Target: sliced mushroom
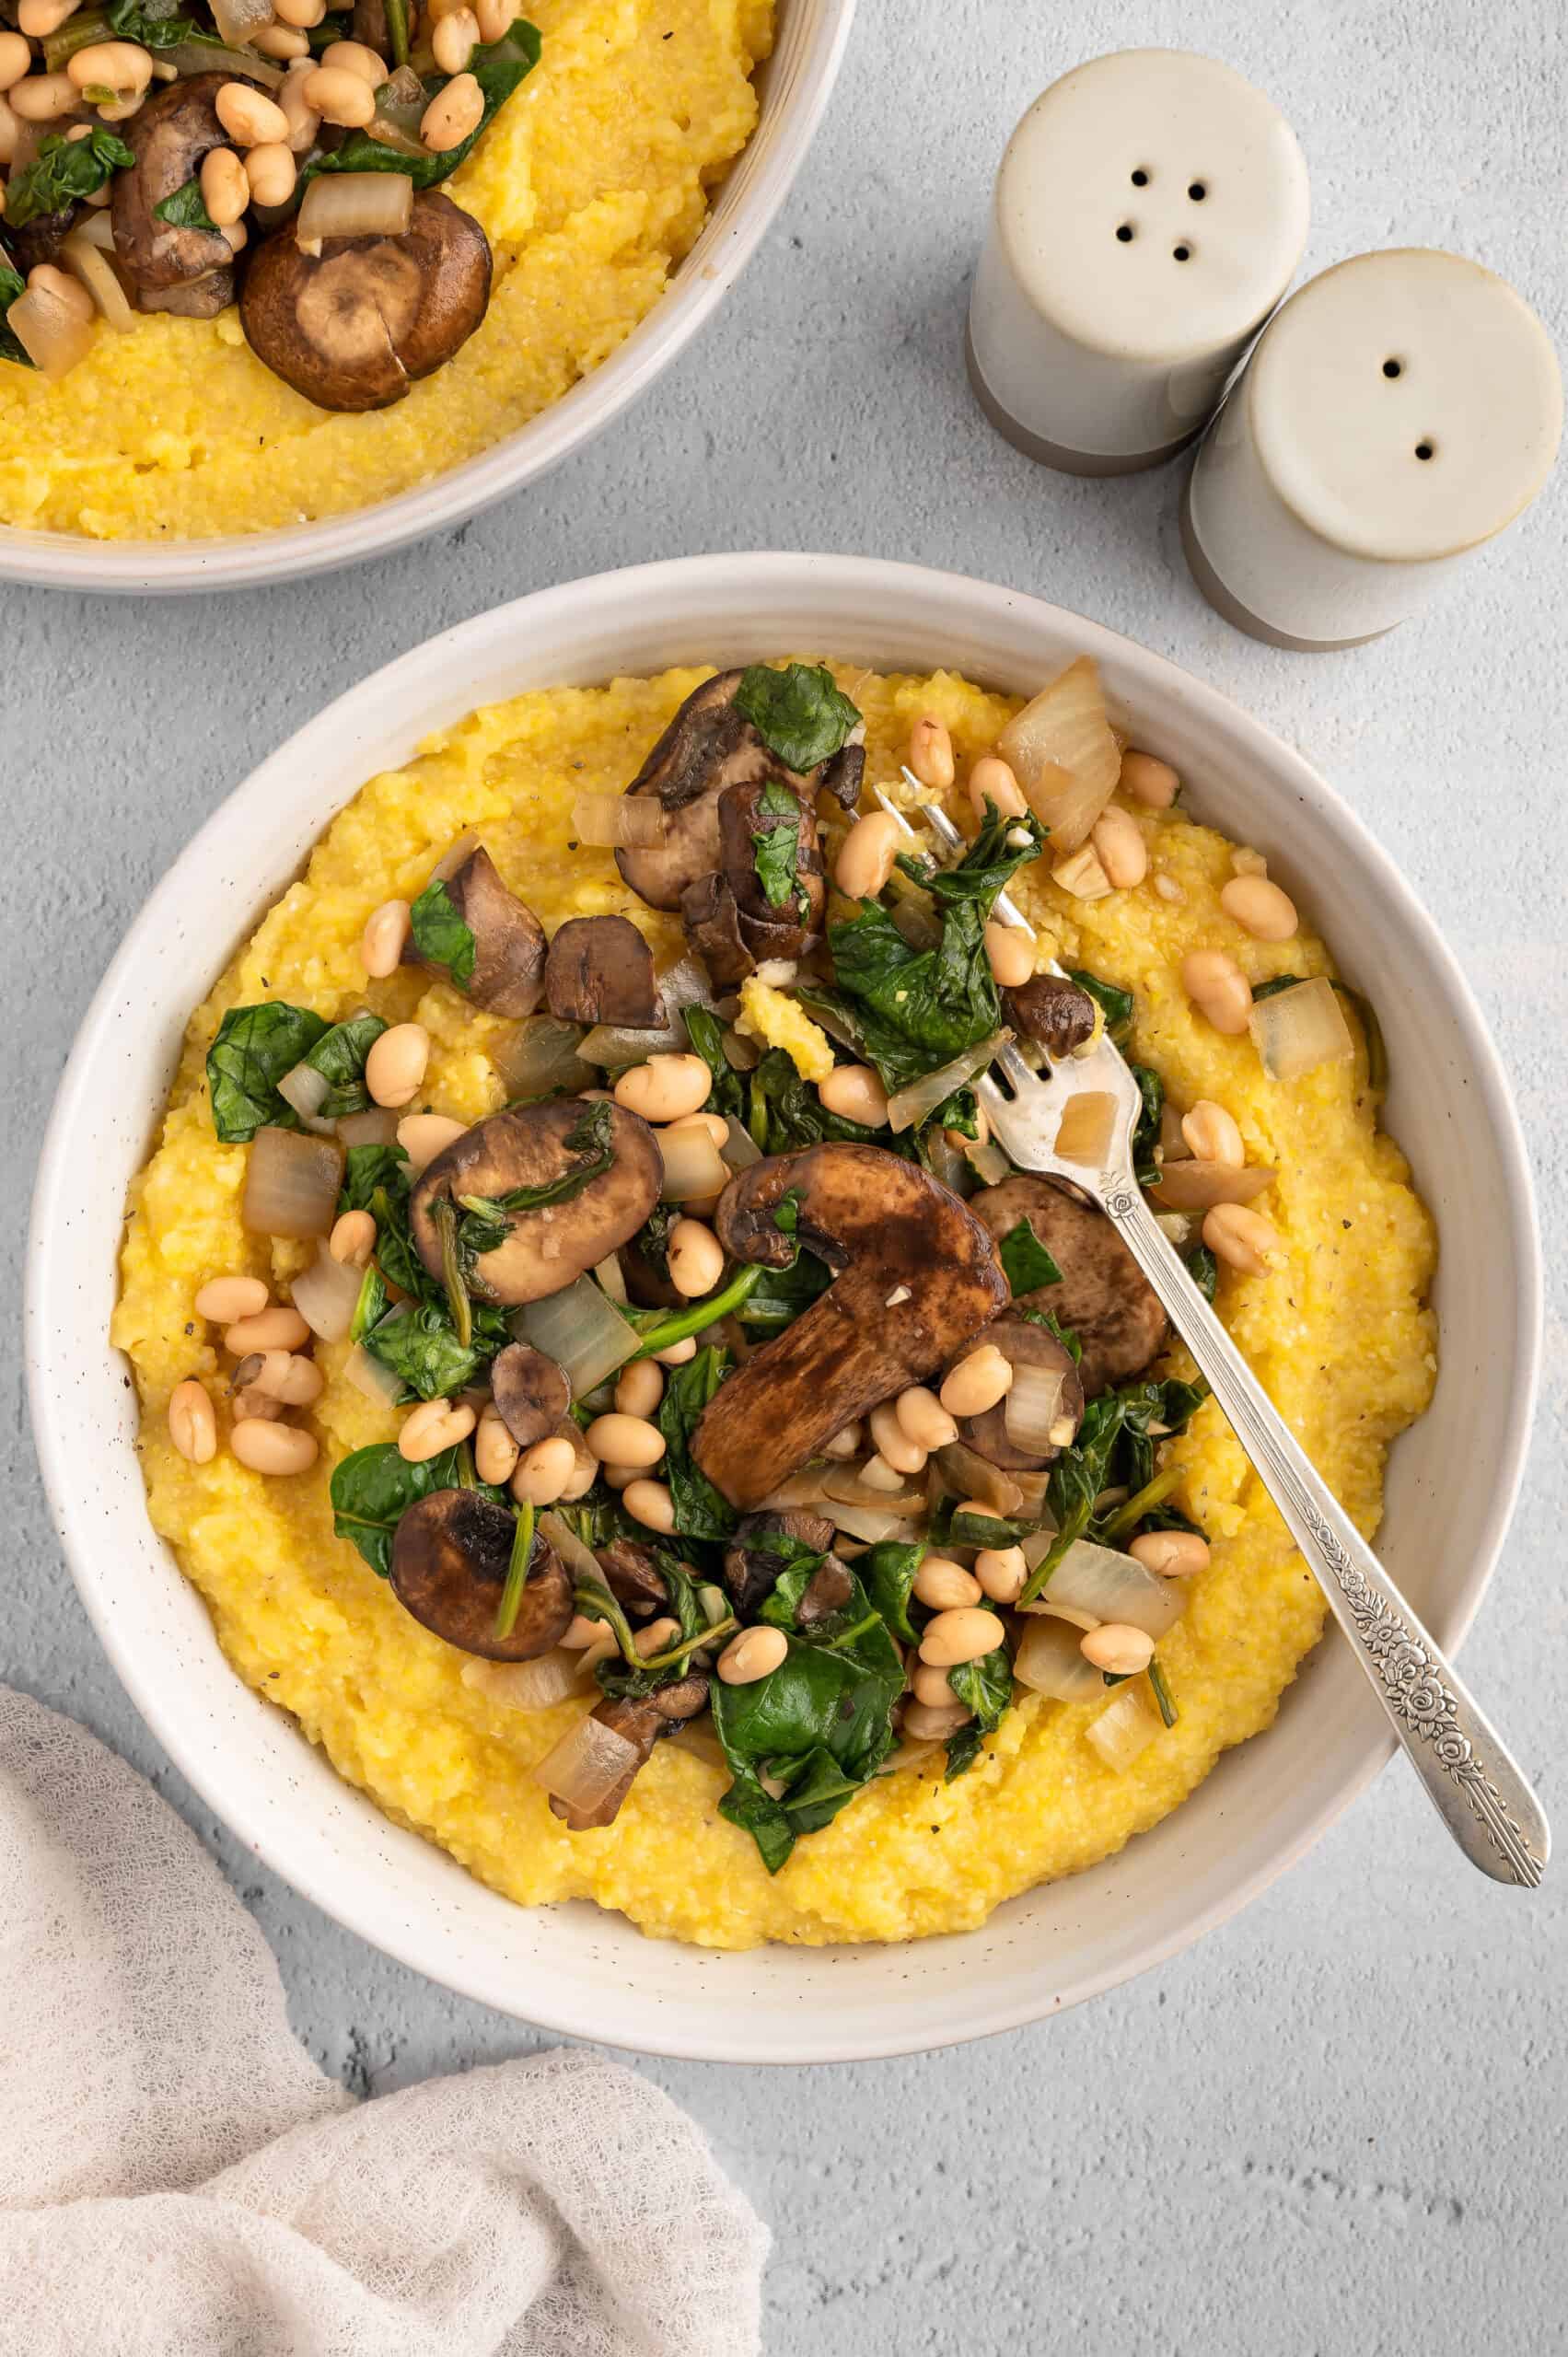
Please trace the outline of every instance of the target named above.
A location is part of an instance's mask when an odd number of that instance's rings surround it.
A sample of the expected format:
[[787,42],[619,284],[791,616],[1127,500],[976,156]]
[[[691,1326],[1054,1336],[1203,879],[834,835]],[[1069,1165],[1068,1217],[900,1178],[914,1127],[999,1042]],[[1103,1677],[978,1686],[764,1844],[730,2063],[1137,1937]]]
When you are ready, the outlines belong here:
[[[641,1118],[618,1106],[607,1105],[610,1164],[566,1199],[532,1209],[519,1207],[506,1213],[505,1240],[476,1258],[469,1280],[471,1292],[483,1299],[518,1306],[559,1292],[624,1244],[645,1222],[657,1200],[663,1180],[663,1159],[654,1133]],[[568,1179],[587,1156],[567,1142],[599,1107],[579,1098],[563,1098],[503,1110],[464,1132],[426,1167],[410,1196],[412,1238],[429,1272],[439,1279],[445,1272],[441,1206],[451,1206],[451,1218],[461,1219],[464,1197],[491,1202]]]
[[668,1275],[668,1265],[661,1268],[650,1258],[636,1238],[620,1249],[620,1264],[629,1300],[639,1307],[679,1308],[685,1306],[686,1300]]
[[1041,1046],[1051,1058],[1065,1057],[1094,1036],[1098,1010],[1089,993],[1063,976],[1040,974],[1020,986],[1003,993],[1005,1017],[1017,1033]]
[[661,1736],[697,1715],[708,1701],[709,1680],[699,1673],[682,1679],[644,1701],[607,1697],[590,1714],[634,1747],[636,1756],[618,1782],[593,1809],[581,1810],[553,1795],[549,1803],[552,1810],[573,1832],[600,1828],[612,1822],[640,1771]]
[[744,1620],[751,1620],[771,1593],[787,1559],[764,1543],[769,1538],[782,1537],[814,1553],[827,1554],[832,1548],[836,1535],[834,1526],[825,1518],[802,1510],[771,1511],[747,1515],[726,1548],[723,1562],[723,1577],[738,1614]]
[[[787,1266],[797,1242],[820,1257],[835,1273],[830,1287],[723,1384],[698,1425],[693,1452],[702,1469],[736,1507],[752,1509],[833,1434],[898,1391],[924,1381],[1003,1306],[1008,1291],[989,1235],[960,1201],[922,1168],[870,1145],[826,1144],[795,1155],[765,1159],[735,1177],[721,1196],[714,1223],[725,1247],[738,1260]],[[797,1197],[796,1235],[782,1234],[773,1215],[786,1191]]]
[[55,212],[37,216],[7,233],[8,246],[14,265],[25,278],[35,266],[59,264],[66,238],[87,211],[86,206],[73,203]]
[[[1006,1422],[1007,1397],[981,1414],[958,1421],[958,1441],[1003,1470],[1036,1470],[1052,1462],[1075,1434],[1084,1415],[1085,1398],[1078,1368],[1068,1351],[1047,1330],[1018,1316],[1004,1316],[988,1328],[978,1341],[996,1347],[1015,1368],[1031,1367],[1062,1376],[1062,1388],[1057,1414],[1063,1424],[1071,1423],[1072,1431],[1061,1441],[1035,1454],[1020,1448],[1010,1435]],[[977,1345],[973,1340],[955,1354],[954,1364]]]
[[563,1369],[552,1360],[525,1343],[512,1343],[499,1353],[491,1365],[492,1394],[496,1411],[521,1450],[552,1434],[570,1407],[570,1385]]
[[814,1573],[803,1592],[796,1608],[796,1626],[803,1630],[810,1629],[831,1618],[849,1603],[853,1591],[853,1579],[849,1567],[836,1555],[830,1554]]
[[186,315],[213,316],[234,297],[233,250],[218,230],[174,226],[157,217],[155,208],[197,177],[206,155],[230,143],[215,110],[216,96],[233,77],[211,73],[172,82],[157,91],[121,130],[135,159],[134,168],[112,175],[110,214],[115,257],[139,309],[180,310]]
[[565,1632],[575,1611],[572,1580],[561,1560],[541,1534],[536,1534],[519,1608],[510,1633],[503,1638],[494,1631],[497,1611],[509,1571],[517,1527],[516,1516],[506,1509],[471,1490],[443,1490],[416,1500],[399,1518],[393,1542],[389,1582],[404,1608],[435,1634],[465,1652],[502,1662],[528,1660],[550,1651]]
[[847,742],[824,766],[819,779],[819,791],[832,795],[847,814],[853,817],[857,808],[865,772],[865,759],[864,743]]
[[[786,786],[792,808],[767,812],[761,806],[770,784],[784,785],[784,780],[773,780],[727,786],[718,799],[722,873],[736,908],[740,939],[757,965],[772,958],[798,958],[819,932],[826,892],[818,826],[810,800]],[[795,871],[799,896],[774,905],[769,901],[757,869],[758,842],[783,828],[795,834]],[[683,916],[689,896],[682,895]]]
[[[547,956],[545,931],[532,910],[507,888],[482,845],[471,849],[447,873],[436,870],[453,906],[474,938],[474,965],[467,982],[459,985],[473,1005],[507,1019],[519,1020],[533,1014],[543,992]],[[404,953],[405,963],[429,964],[411,944]]]
[[264,364],[307,399],[327,411],[361,412],[384,408],[404,398],[411,385],[447,362],[481,324],[488,304],[493,269],[489,243],[478,222],[442,193],[426,191],[414,194],[410,226],[401,235],[323,238],[319,256],[301,250],[293,224],[278,230],[257,248],[245,279],[240,319],[249,343]]
[[1141,1375],[1164,1345],[1169,1327],[1164,1312],[1132,1258],[1104,1214],[1075,1201],[1043,1178],[1018,1174],[974,1195],[969,1207],[999,1241],[1025,1218],[1063,1271],[1063,1280],[1019,1296],[1023,1306],[1050,1313],[1078,1336],[1084,1349],[1078,1373],[1086,1398]]
[[624,1537],[596,1551],[596,1559],[613,1596],[624,1607],[634,1608],[664,1605],[668,1598],[668,1586],[647,1550]]
[[551,1014],[564,1021],[655,1028],[665,1024],[664,1004],[656,981],[652,948],[636,926],[624,916],[611,915],[567,920],[551,939],[544,972],[545,998]]

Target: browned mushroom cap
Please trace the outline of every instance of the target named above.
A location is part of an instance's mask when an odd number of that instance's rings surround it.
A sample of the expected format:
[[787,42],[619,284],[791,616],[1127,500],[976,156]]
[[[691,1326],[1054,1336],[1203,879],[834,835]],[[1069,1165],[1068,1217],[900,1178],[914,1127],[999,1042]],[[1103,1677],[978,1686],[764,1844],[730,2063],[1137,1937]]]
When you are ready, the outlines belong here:
[[324,238],[319,256],[301,250],[293,223],[277,231],[256,249],[241,295],[241,321],[249,343],[264,364],[303,396],[327,411],[360,412],[383,408],[403,399],[413,381],[429,375],[451,358],[483,319],[489,298],[492,265],[489,243],[478,222],[441,193],[424,191],[414,195],[410,226],[402,235]]
[[851,817],[856,812],[865,765],[864,744],[847,743],[824,765],[819,779],[819,791],[832,795]]
[[232,76],[212,73],[177,81],[157,91],[121,130],[135,159],[134,168],[113,174],[110,208],[116,260],[141,309],[196,309],[195,316],[211,316],[233,298],[233,255],[227,240],[218,230],[174,226],[157,218],[155,208],[196,177],[207,154],[230,143],[215,111],[215,99]]
[[771,1593],[788,1558],[766,1541],[783,1537],[813,1553],[827,1554],[834,1545],[835,1527],[825,1518],[802,1510],[769,1511],[744,1515],[723,1558],[723,1578],[738,1616],[749,1620]]
[[663,1181],[663,1159],[653,1132],[641,1118],[618,1106],[564,1097],[502,1111],[469,1129],[426,1167],[410,1196],[412,1237],[429,1272],[439,1279],[444,1274],[443,1240],[436,1207],[450,1203],[460,1219],[465,1197],[494,1203],[516,1193],[566,1182],[595,1156],[568,1141],[594,1118],[605,1127],[610,1162],[563,1199],[536,1207],[504,1210],[508,1230],[505,1241],[474,1260],[470,1288],[482,1298],[510,1306],[534,1301],[561,1291],[634,1236],[656,1202]]
[[796,1613],[796,1625],[801,1629],[810,1629],[830,1619],[848,1604],[853,1593],[853,1579],[847,1565],[836,1555],[830,1553],[811,1577],[802,1594]]
[[433,1492],[406,1508],[395,1528],[389,1575],[392,1588],[409,1613],[436,1634],[462,1651],[507,1663],[530,1659],[550,1651],[565,1632],[575,1611],[572,1578],[543,1535],[536,1534],[519,1608],[511,1632],[503,1639],[494,1632],[497,1611],[508,1574],[517,1519],[504,1507],[469,1489]]
[[674,911],[687,885],[721,866],[717,803],[725,785],[769,776],[777,767],[754,728],[733,706],[745,671],[733,668],[700,685],[682,703],[627,790],[629,795],[651,795],[662,804],[666,830],[663,842],[656,847],[617,849],[616,860],[624,879],[650,906]]
[[622,915],[610,915],[566,920],[550,941],[544,976],[545,997],[551,1014],[564,1021],[652,1028],[664,1025],[665,1008],[656,982],[652,948],[634,924]]
[[596,1559],[611,1593],[622,1606],[630,1608],[662,1605],[668,1598],[667,1582],[656,1567],[649,1551],[624,1537],[596,1551]]
[[1063,1271],[1063,1280],[1019,1296],[1023,1306],[1053,1314],[1062,1325],[1076,1333],[1084,1348],[1078,1372],[1085,1395],[1089,1398],[1139,1376],[1164,1345],[1168,1329],[1166,1313],[1105,1215],[1078,1202],[1043,1178],[1016,1175],[973,1196],[969,1208],[999,1241],[1025,1218]]
[[[923,1169],[869,1145],[828,1143],[799,1154],[766,1159],[736,1176],[719,1200],[714,1225],[725,1247],[737,1260],[786,1266],[797,1240],[836,1272],[830,1289],[723,1383],[697,1427],[693,1453],[703,1472],[738,1508],[753,1508],[834,1434],[893,1394],[925,1379],[1003,1306],[1008,1290],[989,1236],[962,1202]],[[796,1237],[781,1234],[773,1213],[790,1190],[797,1196]]]
[[697,1673],[665,1688],[645,1701],[607,1697],[590,1714],[634,1747],[636,1756],[620,1780],[595,1807],[583,1810],[552,1795],[550,1808],[573,1832],[599,1828],[612,1822],[642,1766],[647,1761],[658,1738],[697,1715],[708,1701],[709,1680]]
[[[451,903],[474,937],[474,966],[467,982],[457,985],[475,1006],[508,1019],[519,1020],[534,1013],[543,991],[547,951],[543,927],[530,908],[507,888],[482,845],[471,849],[447,875],[437,870]],[[412,945],[404,952],[405,962],[423,965],[428,963]]]
[[25,276],[35,267],[58,263],[68,234],[88,209],[84,205],[73,203],[55,212],[39,215],[18,227],[8,229],[5,241],[14,266]]
[[523,1343],[512,1343],[499,1353],[491,1365],[492,1394],[496,1411],[519,1448],[527,1449],[553,1433],[571,1404],[570,1384],[563,1369],[541,1353]]
[[1016,1032],[1042,1047],[1050,1056],[1062,1058],[1089,1039],[1094,1034],[1098,1008],[1088,993],[1063,977],[1043,973],[1004,993],[1005,1016]]
[[1057,1413],[1063,1426],[1072,1425],[1060,1441],[1033,1454],[1017,1446],[1006,1428],[1006,1398],[981,1415],[958,1420],[958,1440],[993,1465],[1005,1470],[1034,1470],[1051,1463],[1075,1434],[1084,1412],[1084,1392],[1078,1368],[1070,1353],[1048,1330],[1021,1317],[1005,1316],[955,1353],[954,1364],[979,1343],[995,1346],[1015,1368],[1033,1367],[1062,1376],[1062,1388]]
[[[737,909],[740,936],[754,961],[798,958],[819,931],[826,894],[819,831],[811,802],[778,778],[726,787],[719,798],[720,845],[724,877]],[[783,829],[794,833],[795,869],[798,893],[774,906],[768,899],[757,869],[760,841]],[[790,807],[768,811],[762,806],[771,785],[784,788],[773,798]]]

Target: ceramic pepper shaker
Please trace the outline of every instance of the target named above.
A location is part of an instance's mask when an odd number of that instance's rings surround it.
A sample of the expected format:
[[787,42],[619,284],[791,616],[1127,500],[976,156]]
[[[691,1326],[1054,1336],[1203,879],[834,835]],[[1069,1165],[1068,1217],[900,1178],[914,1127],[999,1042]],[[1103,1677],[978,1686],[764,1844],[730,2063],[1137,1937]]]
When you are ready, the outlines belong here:
[[992,424],[1020,449],[1054,468],[1109,476],[1154,465],[1179,452],[1208,421],[1234,364],[1284,292],[1298,261],[1309,221],[1307,170],[1294,133],[1270,99],[1226,65],[1177,51],[1131,50],[1080,65],[1043,93],[1018,124],[1003,160],[970,305],[966,350],[972,386]]
[[1477,263],[1439,250],[1402,250],[1359,256],[1327,271],[1296,293],[1269,326],[1199,453],[1183,505],[1183,537],[1191,570],[1210,604],[1238,628],[1289,650],[1319,651],[1363,644],[1409,617],[1473,550],[1513,523],[1539,493],[1553,463],[1562,424],[1562,393],[1555,353],[1539,320],[1509,284]]

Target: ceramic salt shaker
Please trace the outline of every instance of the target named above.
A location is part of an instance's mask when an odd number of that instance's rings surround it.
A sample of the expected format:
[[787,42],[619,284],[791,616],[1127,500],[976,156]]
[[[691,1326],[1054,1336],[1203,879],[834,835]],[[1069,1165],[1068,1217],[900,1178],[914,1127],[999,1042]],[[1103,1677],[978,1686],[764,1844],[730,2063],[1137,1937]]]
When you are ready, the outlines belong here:
[[1153,49],[1115,52],[1075,68],[1038,98],[1015,132],[1001,166],[968,317],[967,354],[972,388],[993,425],[1027,455],[1070,472],[1109,476],[1155,465],[1179,452],[1208,421],[1233,366],[1284,292],[1301,255],[1309,218],[1307,169],[1293,131],[1270,99],[1229,67],[1193,53]]
[[1238,629],[1295,652],[1351,647],[1380,635],[1413,613],[1469,553],[1512,524],[1539,492],[1553,464],[1563,416],[1557,356],[1540,321],[1509,284],[1476,262],[1436,250],[1400,250],[1358,256],[1327,271],[1296,293],[1267,329],[1200,451],[1183,504],[1183,540],[1193,577],[1212,605]]

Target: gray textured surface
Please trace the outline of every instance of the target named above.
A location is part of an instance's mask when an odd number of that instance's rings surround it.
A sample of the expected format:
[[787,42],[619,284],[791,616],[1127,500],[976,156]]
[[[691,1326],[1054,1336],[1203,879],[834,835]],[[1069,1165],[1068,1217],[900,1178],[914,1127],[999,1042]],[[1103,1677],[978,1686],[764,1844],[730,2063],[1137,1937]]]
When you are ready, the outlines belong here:
[[[1202,45],[1261,82],[1297,124],[1314,177],[1310,269],[1380,243],[1445,244],[1490,262],[1562,330],[1562,16],[1557,0],[1259,6],[1251,0],[1041,7],[1032,0],[865,1],[847,72],[798,192],[719,322],[620,430],[529,493],[432,547],[281,594],[142,607],[0,589],[7,706],[0,748],[11,834],[3,960],[11,1073],[6,1197],[17,1207],[71,1032],[116,938],[198,821],[294,725],[416,637],[528,587],[646,557],[726,547],[834,548],[923,560],[1023,586],[1131,633],[1232,693],[1307,752],[1359,807],[1438,916],[1497,1028],[1540,1175],[1551,1280],[1547,1379],[1529,1481],[1497,1583],[1464,1658],[1564,1828],[1563,1363],[1568,1343],[1564,935],[1563,496],[1560,483],[1430,617],[1355,656],[1293,659],[1231,635],[1191,590],[1175,541],[1176,471],[1101,486],[1040,474],[991,435],[964,391],[958,353],[965,286],[994,158],[1027,99],[1079,58],[1135,42]],[[1228,1928],[1159,1973],[1030,2035],[900,2064],[773,2076],[703,2066],[642,2065],[697,2114],[776,2228],[769,2350],[1204,2351],[1206,2355],[1561,2348],[1564,2298],[1564,1867],[1533,1902],[1498,1894],[1462,1866],[1400,1764],[1298,1870]],[[181,1788],[122,1696],[75,1603],[39,1492],[14,1341],[2,1356],[8,1593],[0,1667],[145,1767],[212,1842],[273,1940],[310,2049],[360,2090],[524,2049],[528,2032],[437,1990],[339,1931],[244,1856]]]

